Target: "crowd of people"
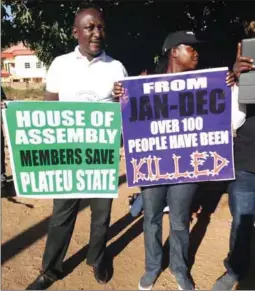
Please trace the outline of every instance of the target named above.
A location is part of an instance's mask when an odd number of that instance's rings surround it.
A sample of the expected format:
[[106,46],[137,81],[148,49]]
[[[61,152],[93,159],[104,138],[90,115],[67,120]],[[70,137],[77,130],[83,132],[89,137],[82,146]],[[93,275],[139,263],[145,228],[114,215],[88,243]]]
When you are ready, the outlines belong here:
[[[96,7],[82,8],[76,13],[73,28],[73,34],[78,43],[73,52],[55,58],[48,70],[47,76],[45,100],[100,102],[112,102],[123,96],[124,90],[119,80],[127,76],[127,72],[122,63],[108,56],[104,50],[105,32],[105,24],[102,11]],[[229,205],[233,220],[231,228],[229,253],[225,261],[226,273],[216,281],[213,290],[231,290],[241,280],[245,277],[249,269],[250,245],[255,213],[255,104],[244,105],[238,104],[238,81],[240,74],[254,69],[254,61],[249,56],[241,57],[241,48],[239,43],[236,60],[226,79],[226,84],[232,87],[232,125],[235,132],[234,145],[236,179],[228,184]],[[195,290],[195,285],[191,277],[188,262],[189,240],[190,208],[195,195],[200,183],[161,185],[140,188],[141,192],[131,204],[131,212],[134,217],[143,211],[144,223],[145,271],[137,285],[140,290],[151,290],[161,272],[163,254],[162,247],[162,218],[164,212],[169,212],[170,228],[169,250],[170,262],[169,267],[176,280],[179,290]],[[27,288],[27,290],[45,290],[61,277],[63,270],[63,263],[73,232],[80,200],[76,199],[54,199],[52,216],[50,221],[46,246],[43,257],[41,274]],[[109,281],[109,273],[107,265],[106,245],[111,213],[112,199],[90,199],[91,217],[91,225],[89,247],[87,258],[87,263],[93,270],[95,279],[103,285]],[[162,55],[154,74],[176,73],[195,70],[199,61],[200,44],[194,33],[187,31],[177,31],[168,35],[163,44]],[[2,183],[5,176],[5,170],[2,157]],[[3,139],[1,134],[3,156]],[[255,36],[254,30],[251,37]]]

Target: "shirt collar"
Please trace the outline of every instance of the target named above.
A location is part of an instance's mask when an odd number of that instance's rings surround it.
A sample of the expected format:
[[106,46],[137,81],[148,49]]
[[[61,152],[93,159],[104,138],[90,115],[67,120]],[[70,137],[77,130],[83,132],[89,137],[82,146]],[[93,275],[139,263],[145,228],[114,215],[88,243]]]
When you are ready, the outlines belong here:
[[96,57],[91,61],[88,60],[86,56],[84,56],[80,53],[79,48],[79,46],[76,46],[74,51],[76,59],[81,59],[85,60],[83,59],[87,60],[87,62],[91,63],[94,62],[101,60],[106,61],[106,55],[105,51],[102,51],[100,55]]

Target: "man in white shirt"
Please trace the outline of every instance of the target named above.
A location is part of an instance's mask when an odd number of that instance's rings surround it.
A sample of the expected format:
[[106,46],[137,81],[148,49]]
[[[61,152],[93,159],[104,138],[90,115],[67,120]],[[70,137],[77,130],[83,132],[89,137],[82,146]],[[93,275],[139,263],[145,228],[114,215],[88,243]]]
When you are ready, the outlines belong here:
[[[48,71],[45,100],[50,101],[56,100],[63,101],[111,102],[113,97],[112,93],[114,81],[121,79],[127,75],[125,68],[120,62],[109,57],[103,50],[103,44],[105,37],[105,25],[101,10],[97,8],[83,8],[78,11],[75,17],[73,32],[74,37],[78,40],[78,45],[73,52],[55,58]],[[34,282],[27,287],[27,290],[44,290],[60,278],[63,271],[62,264],[67,251],[74,227],[79,207],[80,200],[76,199],[54,199],[53,212],[49,226],[47,243],[43,258],[41,275],[38,276]],[[89,246],[87,257],[87,264],[93,267],[94,275],[98,283],[106,283],[109,279],[109,274],[105,262],[105,251],[107,239],[107,232],[109,227],[112,199],[95,198],[90,200],[91,214],[91,228]]]

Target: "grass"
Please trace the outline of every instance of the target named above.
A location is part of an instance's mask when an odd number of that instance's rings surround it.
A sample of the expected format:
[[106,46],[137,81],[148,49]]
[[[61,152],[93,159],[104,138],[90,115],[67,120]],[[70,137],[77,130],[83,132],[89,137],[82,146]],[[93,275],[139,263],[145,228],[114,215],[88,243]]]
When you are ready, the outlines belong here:
[[7,98],[7,99],[14,100],[35,100],[39,101],[43,99],[45,92],[45,90],[43,89],[35,89],[21,90],[8,87],[4,87],[4,91]]

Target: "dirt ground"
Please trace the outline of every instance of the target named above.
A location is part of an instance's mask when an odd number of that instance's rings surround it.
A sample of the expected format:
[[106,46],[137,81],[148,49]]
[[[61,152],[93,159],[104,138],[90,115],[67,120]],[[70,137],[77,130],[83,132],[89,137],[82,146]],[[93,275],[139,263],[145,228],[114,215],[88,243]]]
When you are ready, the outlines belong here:
[[[144,220],[142,216],[132,220],[128,213],[128,195],[136,193],[138,189],[128,188],[126,183],[125,174],[124,158],[121,159],[119,197],[113,201],[111,224],[109,233],[108,252],[113,258],[113,276],[107,285],[98,285],[93,277],[91,270],[85,263],[90,221],[90,209],[86,205],[86,200],[82,201],[71,243],[66,258],[64,265],[66,276],[52,285],[50,289],[57,290],[137,290],[137,284],[144,271],[144,242],[142,225]],[[10,181],[6,190],[2,192],[2,286],[2,290],[24,290],[31,281],[35,279],[39,272],[47,234],[47,228],[52,209],[52,200],[23,199],[15,197],[15,192]],[[227,256],[230,225],[231,221],[226,194],[220,197],[213,188],[213,191],[202,190],[197,200],[199,205],[203,205],[199,215],[195,210],[191,224],[191,258],[195,258],[191,271],[192,275],[196,284],[196,289],[209,290],[215,281],[224,271],[223,260]],[[177,285],[167,266],[168,260],[167,238],[169,233],[169,222],[167,214],[165,214],[163,231],[164,253],[163,271],[156,283],[154,289],[161,290],[177,290]],[[253,248],[252,258],[253,263],[249,275],[246,280],[240,283],[239,290],[250,290],[255,289],[255,248]],[[9,166],[7,175],[11,175]],[[255,246],[255,240],[253,240],[253,247]]]

